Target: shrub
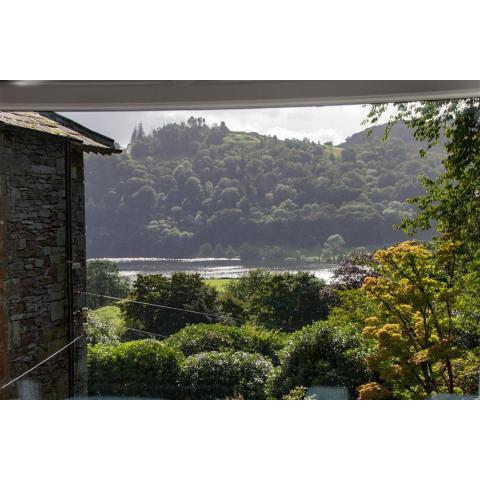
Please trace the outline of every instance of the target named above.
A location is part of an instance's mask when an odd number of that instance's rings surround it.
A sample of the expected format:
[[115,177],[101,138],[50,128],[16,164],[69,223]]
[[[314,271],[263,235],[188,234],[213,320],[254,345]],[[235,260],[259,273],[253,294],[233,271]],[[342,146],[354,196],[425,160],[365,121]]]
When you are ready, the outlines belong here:
[[275,398],[281,398],[297,386],[311,386],[317,384],[332,386],[344,386],[348,388],[351,395],[354,395],[357,387],[369,380],[369,374],[366,362],[366,352],[361,339],[353,330],[332,325],[328,322],[317,322],[292,334],[283,350],[279,351],[280,365],[272,373],[267,382],[266,389],[268,396]]
[[214,352],[200,353],[187,358],[182,368],[179,379],[180,391],[185,399],[223,399],[230,398],[265,399],[264,383],[272,369],[272,363],[261,355],[244,352]]
[[114,345],[104,345],[88,346],[89,390],[89,395],[167,398],[176,398],[177,392],[176,386],[179,372],[184,358],[183,354],[155,340],[140,340]]
[[293,388],[290,392],[282,397],[283,400],[304,400],[306,396],[307,388],[308,387],[298,386]]
[[363,385],[359,386],[357,390],[359,395],[357,399],[364,400],[383,400],[391,398],[391,394],[389,390],[385,387],[376,382],[370,382]]
[[243,351],[253,353],[259,353],[274,360],[277,360],[277,353],[284,345],[287,338],[286,334],[280,332],[268,330],[261,327],[249,324],[239,327],[221,324],[197,324],[187,326],[164,341],[165,344],[180,351],[187,356],[210,351]]
[[89,312],[88,319],[88,337],[87,342],[91,345],[101,344],[114,345],[118,344],[120,340],[119,336],[117,332],[119,329],[111,323],[107,321],[96,318]]

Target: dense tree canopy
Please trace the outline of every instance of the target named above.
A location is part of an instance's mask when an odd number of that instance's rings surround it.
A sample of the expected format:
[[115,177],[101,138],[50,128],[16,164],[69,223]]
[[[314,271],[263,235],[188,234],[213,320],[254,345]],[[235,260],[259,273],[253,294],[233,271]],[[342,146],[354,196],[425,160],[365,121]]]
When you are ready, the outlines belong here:
[[219,317],[215,312],[217,294],[215,289],[206,285],[199,275],[176,272],[170,277],[159,275],[139,275],[133,285],[130,295],[130,301],[123,303],[121,308],[129,328],[141,329],[161,335],[169,335],[179,330],[189,323],[211,322],[218,321]]
[[348,246],[387,244],[403,238],[403,234],[391,226],[416,212],[415,208],[406,203],[406,199],[424,192],[416,177],[421,174],[433,180],[442,172],[439,147],[430,152],[426,158],[421,159],[411,133],[402,125],[393,128],[388,143],[382,142],[382,128],[369,138],[364,131],[354,135],[339,147],[318,144],[309,140],[280,140],[273,136],[230,131],[225,124],[208,126],[202,118],[191,118],[187,123],[166,125],[147,134],[139,126],[133,133],[131,143],[122,154],[106,157],[94,155],[86,157],[86,176],[88,251],[90,256],[134,256],[140,254],[158,256],[184,256],[197,254],[202,244],[233,246],[237,251],[242,243],[302,248],[319,247],[332,235],[340,235]]

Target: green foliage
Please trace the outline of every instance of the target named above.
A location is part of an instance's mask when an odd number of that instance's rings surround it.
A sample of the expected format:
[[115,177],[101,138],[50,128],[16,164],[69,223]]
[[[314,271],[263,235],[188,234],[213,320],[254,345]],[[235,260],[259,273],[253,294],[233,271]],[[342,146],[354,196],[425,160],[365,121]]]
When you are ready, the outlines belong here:
[[214,248],[212,253],[213,257],[220,258],[226,257],[225,256],[225,250],[224,250],[222,245],[218,243],[217,243]]
[[280,365],[274,369],[267,382],[266,389],[269,397],[280,398],[287,394],[294,388],[300,386],[324,385],[331,386],[343,386],[348,388],[351,395],[355,395],[355,389],[369,378],[369,374],[366,360],[366,350],[359,335],[350,329],[334,325],[328,322],[316,322],[292,334],[283,350],[279,351]]
[[259,354],[248,353],[239,351],[235,352],[230,351],[224,352],[213,351],[196,354],[187,358],[180,372],[179,387],[182,397],[190,399],[222,399],[240,397],[244,399],[265,399],[264,383],[272,369],[271,362]]
[[307,387],[300,386],[296,386],[287,394],[282,397],[283,400],[304,400],[308,389]]
[[198,324],[187,326],[164,341],[165,344],[182,352],[187,356],[203,352],[212,351],[241,351],[253,353],[258,353],[271,358],[274,362],[277,357],[277,353],[283,346],[288,336],[279,332],[267,330],[258,326],[247,324],[241,327],[219,324]]
[[[480,98],[470,98],[413,103],[398,103],[394,105],[394,112],[391,116],[385,134],[386,139],[390,133],[393,125],[400,121],[412,128],[416,140],[423,142],[423,147],[420,151],[420,156],[425,157],[428,150],[440,142],[445,142],[445,155],[442,162],[445,169],[436,179],[426,175],[422,177],[422,184],[426,191],[424,195],[419,196],[410,201],[419,209],[416,216],[404,220],[403,227],[410,232],[428,229],[434,222],[439,232],[452,238],[461,240],[465,248],[473,245],[475,250],[478,246],[480,218],[480,198],[478,194],[478,186],[480,179],[480,124],[479,120]],[[387,105],[376,105],[371,108],[368,118],[369,123],[375,124],[381,114],[385,112]]]
[[115,345],[119,343],[120,339],[118,332],[118,327],[109,322],[105,320],[99,319],[89,313],[88,320],[88,336],[87,341],[89,345],[103,344],[108,345]]
[[245,242],[240,245],[239,252],[240,257],[241,261],[248,264],[250,263],[254,264],[260,262],[262,257],[259,249],[258,248],[248,244],[249,243]]
[[[120,298],[124,298],[128,295],[129,286],[128,281],[120,276],[117,264],[114,262],[106,260],[91,260],[87,262],[87,291],[95,294],[115,297]],[[88,307],[94,309],[115,302],[115,300],[92,296],[87,296],[86,301]]]
[[181,353],[155,340],[141,340],[114,345],[97,345],[88,347],[89,389],[89,395],[96,396],[103,396],[169,398],[176,398],[178,393],[177,382],[184,357]]
[[[133,285],[129,298],[136,301],[164,306],[170,308],[162,308],[130,302],[126,302],[121,305],[121,309],[126,321],[127,326],[163,335],[168,335],[179,330],[189,323],[197,323],[218,320],[215,313],[217,308],[216,300],[218,292],[212,287],[208,286],[198,274],[191,274],[180,272],[175,272],[169,277],[162,275],[139,275]],[[192,313],[180,311],[174,309],[183,309],[201,313]]]
[[333,262],[337,262],[341,257],[344,252],[345,242],[342,236],[338,234],[336,234],[328,237],[323,246],[322,255],[322,259]]
[[[424,192],[416,177],[421,174],[435,180],[442,171],[438,149],[432,149],[427,157],[420,160],[417,146],[409,131],[403,125],[393,128],[388,143],[382,143],[380,131],[369,137],[363,132],[353,135],[340,148],[322,145],[307,140],[283,140],[254,133],[230,132],[226,126],[207,126],[202,119],[180,124],[169,124],[142,135],[134,134],[130,147],[123,153],[106,158],[95,155],[86,156],[86,186],[89,252],[97,256],[136,256],[140,250],[151,256],[188,256],[197,254],[200,245],[206,242],[232,245],[237,251],[242,243],[300,248],[319,247],[330,235],[341,234],[347,246],[390,243],[404,238],[402,233],[392,228],[392,224],[415,213],[415,208],[406,204],[406,199]],[[252,249],[243,249],[242,260],[256,262],[260,255]]]
[[202,258],[208,258],[212,257],[213,253],[213,251],[212,247],[210,243],[206,243],[199,246],[198,256]]
[[[312,322],[326,317],[328,313],[328,305],[320,294],[321,289],[325,286],[324,282],[310,273],[304,272],[299,272],[295,274],[285,273],[277,273],[273,274],[265,270],[257,269],[250,271],[242,277],[231,281],[226,288],[226,294],[221,299],[224,311],[230,312],[236,321],[241,323],[249,320],[267,328],[282,329],[288,331],[294,330]],[[236,317],[241,310],[240,318]]]
[[425,398],[438,393],[460,394],[464,392],[453,365],[454,360],[460,372],[470,361],[467,357],[468,352],[465,348],[463,333],[465,326],[463,307],[472,308],[473,304],[462,304],[466,288],[463,268],[458,256],[459,244],[441,239],[432,246],[410,241],[377,251],[374,256],[379,265],[379,276],[366,278],[361,290],[370,302],[372,314],[364,319],[365,326],[361,335],[373,342],[374,348],[369,358],[369,366],[389,390],[394,398]]
[[471,351],[465,352],[463,358],[454,359],[452,364],[458,387],[464,395],[480,396],[479,378],[480,366],[480,352],[478,348],[476,348]]

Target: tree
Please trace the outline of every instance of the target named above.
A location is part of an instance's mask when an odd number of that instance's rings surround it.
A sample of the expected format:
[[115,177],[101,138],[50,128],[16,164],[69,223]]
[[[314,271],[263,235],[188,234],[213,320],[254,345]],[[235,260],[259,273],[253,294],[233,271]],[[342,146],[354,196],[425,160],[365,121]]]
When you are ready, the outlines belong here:
[[345,242],[342,236],[338,234],[336,234],[328,237],[323,246],[322,257],[326,260],[335,262],[338,261],[344,250]]
[[342,152],[341,156],[343,161],[348,163],[352,163],[355,164],[356,162],[356,151],[352,148],[345,148]]
[[117,264],[114,262],[106,260],[91,260],[87,262],[87,276],[86,280],[87,292],[100,296],[87,296],[86,301],[87,306],[92,309],[113,303],[114,299],[103,298],[102,296],[108,296],[121,298],[125,298],[128,294],[129,286],[128,280],[120,276]]
[[230,282],[226,288],[226,292],[243,304],[243,312],[241,321],[252,321],[267,328],[282,329],[286,331],[296,330],[316,320],[325,319],[328,313],[328,307],[320,293],[325,283],[308,272],[270,274],[267,270],[258,269],[249,271],[247,275]]
[[360,288],[367,277],[376,275],[376,274],[372,267],[373,261],[373,255],[363,250],[358,249],[345,256],[337,267],[333,270],[333,282],[337,288],[350,290]]
[[213,253],[213,251],[212,247],[210,243],[205,243],[201,245],[200,246],[198,254],[199,256],[204,258],[208,258],[212,257]]
[[[373,341],[374,349],[369,359],[370,368],[378,373],[380,383],[395,398],[424,398],[436,393],[473,393],[462,391],[454,363],[464,364],[466,352],[459,344],[458,339],[463,322],[462,313],[458,299],[463,287],[463,276],[457,260],[457,246],[452,242],[438,242],[433,250],[418,242],[408,241],[383,250],[377,251],[374,256],[379,265],[378,276],[366,278],[362,289],[374,306],[373,313],[365,319],[364,337]],[[370,385],[367,389],[370,395],[376,390]]]
[[[126,302],[121,305],[121,309],[128,326],[163,335],[168,335],[181,329],[188,323],[212,322],[218,319],[216,299],[217,291],[213,288],[206,285],[198,274],[191,274],[180,272],[174,272],[170,278],[162,275],[139,275],[133,285],[129,299],[143,303]],[[144,303],[158,305],[159,307],[151,306]],[[193,311],[191,313],[182,310]]]
[[191,176],[186,181],[183,188],[186,196],[194,201],[200,199],[202,194],[202,188],[200,180],[197,177]]
[[228,258],[232,258],[237,256],[237,254],[234,248],[233,248],[230,244],[225,251],[225,256]]
[[144,185],[136,192],[131,196],[129,203],[136,208],[141,210],[147,213],[151,213],[155,209],[157,202],[155,190],[149,185]]
[[220,204],[222,208],[231,208],[235,207],[240,198],[240,193],[236,187],[230,187],[224,189],[221,194],[220,199]]
[[[425,158],[426,152],[439,142],[445,140],[446,155],[442,162],[446,170],[436,179],[423,177],[422,183],[426,194],[410,200],[418,209],[418,213],[413,219],[404,219],[403,226],[409,233],[429,229],[434,222],[438,231],[452,238],[461,239],[466,246],[477,245],[480,237],[480,197],[477,192],[480,179],[480,98],[393,104],[394,112],[391,116],[385,132],[385,139],[389,135],[393,126],[400,121],[413,129],[415,139],[427,145],[420,152],[421,157]],[[371,107],[366,123],[375,125],[388,106],[378,104]]]
[[239,252],[240,258],[242,262],[253,264],[261,261],[261,257],[260,252],[258,248],[250,245],[246,242],[245,242],[240,245]]
[[217,243],[214,248],[212,253],[213,257],[220,258],[226,257],[225,256],[225,251],[223,247],[220,243]]
[[145,135],[142,122],[140,122],[137,129],[137,139],[141,139],[145,138]]

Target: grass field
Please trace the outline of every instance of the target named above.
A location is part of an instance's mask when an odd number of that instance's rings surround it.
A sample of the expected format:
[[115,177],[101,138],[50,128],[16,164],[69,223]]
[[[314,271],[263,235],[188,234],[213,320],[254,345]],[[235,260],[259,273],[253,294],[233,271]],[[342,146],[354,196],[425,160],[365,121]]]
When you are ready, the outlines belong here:
[[219,292],[220,292],[224,291],[226,286],[232,281],[232,279],[224,278],[219,278],[217,279],[208,279],[204,280],[205,283],[210,286],[214,287]]
[[124,326],[124,320],[119,306],[115,305],[108,305],[91,311],[91,313],[96,319],[108,322],[116,326],[116,327],[120,327]]

